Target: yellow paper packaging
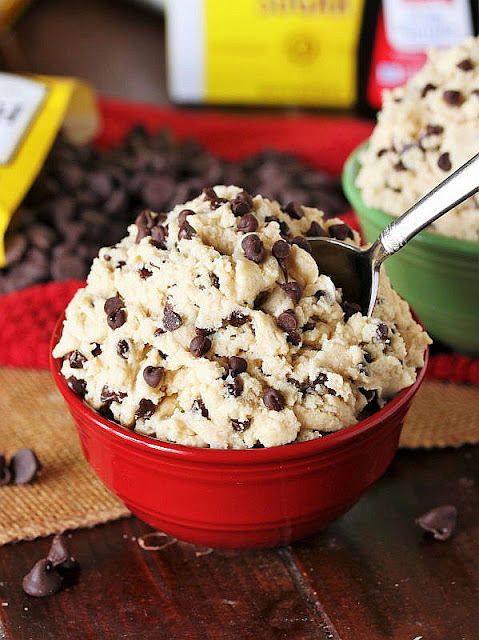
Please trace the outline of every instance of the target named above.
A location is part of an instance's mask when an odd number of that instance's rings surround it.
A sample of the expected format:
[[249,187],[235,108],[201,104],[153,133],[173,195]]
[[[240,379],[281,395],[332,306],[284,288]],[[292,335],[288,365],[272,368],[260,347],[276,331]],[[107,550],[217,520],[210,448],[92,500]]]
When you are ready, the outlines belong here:
[[38,174],[61,126],[65,135],[72,142],[79,144],[87,142],[97,132],[99,121],[93,90],[85,83],[76,79],[40,76],[21,76],[0,72],[0,267],[5,266],[4,236],[12,217]]

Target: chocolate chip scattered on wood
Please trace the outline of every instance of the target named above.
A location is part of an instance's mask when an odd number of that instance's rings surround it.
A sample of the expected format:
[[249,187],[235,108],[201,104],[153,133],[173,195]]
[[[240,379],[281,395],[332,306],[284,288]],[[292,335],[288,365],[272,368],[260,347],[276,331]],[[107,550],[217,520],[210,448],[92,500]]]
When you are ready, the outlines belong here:
[[450,505],[443,505],[433,509],[416,519],[416,523],[424,530],[433,534],[434,538],[440,541],[445,541],[449,539],[455,531],[457,518],[457,507]]
[[28,574],[23,578],[22,585],[23,590],[29,595],[36,597],[47,597],[58,593],[62,587],[63,583],[63,578],[48,559],[40,559],[34,566]]

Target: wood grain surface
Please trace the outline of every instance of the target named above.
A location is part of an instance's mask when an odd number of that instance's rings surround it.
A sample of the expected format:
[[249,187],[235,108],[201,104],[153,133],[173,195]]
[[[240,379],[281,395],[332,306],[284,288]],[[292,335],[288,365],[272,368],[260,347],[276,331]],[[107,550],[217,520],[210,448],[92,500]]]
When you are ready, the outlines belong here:
[[[289,546],[263,551],[215,551],[177,542],[155,552],[141,549],[137,539],[151,529],[133,517],[90,529],[74,530],[67,542],[82,566],[77,581],[51,598],[36,599],[24,594],[20,582],[36,560],[45,556],[51,540],[43,539],[0,547],[0,639],[5,640],[179,640],[265,640],[282,638],[308,640],[477,640],[479,625],[477,606],[479,598],[479,447],[399,453],[386,474],[348,514],[319,534]],[[448,503],[458,507],[458,529],[448,542],[435,541],[415,524],[415,518],[432,507]]]

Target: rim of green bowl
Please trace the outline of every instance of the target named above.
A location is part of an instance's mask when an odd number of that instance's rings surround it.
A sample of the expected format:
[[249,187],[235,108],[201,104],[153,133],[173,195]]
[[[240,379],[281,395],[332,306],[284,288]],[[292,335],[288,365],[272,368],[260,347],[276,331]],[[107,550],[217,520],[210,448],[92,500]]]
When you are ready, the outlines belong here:
[[[368,140],[357,147],[348,158],[344,166],[342,174],[342,185],[347,198],[354,210],[362,215],[368,216],[374,216],[379,218],[384,228],[396,218],[382,210],[367,206],[363,201],[359,188],[354,184],[361,165],[359,157],[360,153],[368,146]],[[427,231],[422,231],[411,241],[438,250],[445,250],[479,257],[479,243],[473,241],[450,237]]]

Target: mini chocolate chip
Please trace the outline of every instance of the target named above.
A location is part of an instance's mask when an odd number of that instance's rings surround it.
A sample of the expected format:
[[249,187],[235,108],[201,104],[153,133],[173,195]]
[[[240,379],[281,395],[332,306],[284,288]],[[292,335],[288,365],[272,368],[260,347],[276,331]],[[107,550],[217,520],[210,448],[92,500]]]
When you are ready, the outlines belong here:
[[361,312],[361,308],[359,304],[346,301],[344,301],[341,305],[344,312],[345,320],[347,320],[356,313]]
[[322,290],[318,290],[314,293],[314,297],[318,300],[326,295],[326,291]]
[[289,298],[297,305],[303,294],[303,289],[302,285],[294,281],[284,283],[279,285]]
[[382,323],[379,323],[376,330],[376,334],[379,340],[383,342],[390,342],[389,335],[389,330],[386,324]]
[[39,597],[45,597],[53,595],[60,591],[63,583],[63,578],[55,569],[50,561],[46,559],[40,559],[34,566],[28,574],[23,578],[22,585],[23,590],[30,596]]
[[449,153],[445,152],[440,155],[437,161],[439,168],[446,172],[450,170],[452,166]]
[[116,351],[118,355],[124,359],[127,359],[127,355],[129,350],[129,345],[127,341],[127,340],[122,339],[124,340],[120,340],[117,344]]
[[438,135],[442,134],[444,130],[443,126],[439,125],[434,125],[428,124],[426,128],[426,132],[425,135],[428,136],[434,135]]
[[456,66],[460,69],[464,71],[469,71],[473,70],[475,66],[471,59],[467,58],[458,63]]
[[286,338],[287,342],[293,345],[294,346],[299,346],[301,343],[301,337],[299,333],[297,331],[293,330],[294,331],[289,331]]
[[367,352],[364,352],[363,357],[366,363],[370,364],[373,360],[373,358],[371,354]]
[[423,98],[431,91],[437,90],[435,89],[438,88],[434,85],[430,83],[427,83],[423,88],[421,92],[421,97]]
[[312,330],[315,328],[316,324],[314,321],[309,321],[304,325],[302,326],[302,330],[303,332]]
[[117,392],[113,391],[106,385],[104,385],[101,391],[100,399],[102,403],[107,403],[110,405],[112,402],[121,403],[123,398],[127,397],[127,393],[118,391]]
[[185,239],[191,239],[196,233],[195,229],[186,221],[180,228],[178,234],[178,240]]
[[187,220],[186,221],[187,216],[194,215],[196,215],[194,211],[190,209],[183,209],[178,215],[178,224],[180,227],[184,225],[185,224]]
[[137,217],[135,220],[135,223],[138,228],[138,231],[136,239],[136,243],[139,243],[143,238],[148,236],[152,227],[154,226],[154,221],[151,210],[143,210]]
[[455,530],[457,517],[457,510],[455,506],[449,505],[443,505],[433,509],[416,519],[416,523],[425,530],[432,533],[435,539],[442,541],[449,539]]
[[151,271],[145,267],[143,267],[138,270],[138,274],[139,273],[141,279],[146,279],[152,276],[152,271]]
[[53,567],[59,570],[65,570],[70,571],[73,569],[78,569],[79,565],[75,558],[71,556],[66,544],[65,537],[61,534],[56,534],[53,538],[46,560],[52,563]]
[[312,248],[310,243],[305,237],[301,236],[297,236],[291,240],[291,244],[294,244],[298,246],[302,249],[310,253],[312,252]]
[[151,230],[151,238],[149,242],[155,247],[160,249],[164,249],[165,247],[164,243],[168,235],[168,228],[160,224],[156,224]]
[[210,349],[212,345],[211,341],[208,337],[197,335],[191,341],[189,347],[190,352],[196,357],[201,357],[205,355]]
[[82,353],[77,350],[71,352],[68,356],[68,360],[71,367],[71,368],[78,369],[83,368],[83,364],[87,361],[87,359]]
[[336,224],[329,226],[328,230],[332,238],[334,238],[343,241],[347,238],[354,239],[354,234],[352,229],[349,225],[342,223]]
[[208,328],[200,328],[196,327],[195,330],[196,335],[201,336],[207,336],[212,334],[213,332],[214,334],[214,329]]
[[259,293],[258,293],[253,302],[253,309],[257,310],[265,303],[267,298],[268,298],[269,292],[266,290]]
[[263,395],[263,401],[266,407],[270,410],[279,411],[283,410],[285,406],[285,402],[283,394],[280,391],[273,388],[268,388]]
[[452,106],[459,106],[462,102],[462,95],[460,91],[454,90],[447,90],[443,92],[443,101]]
[[239,397],[241,394],[243,390],[244,384],[243,386],[243,382],[240,377],[235,377],[237,378],[234,378],[233,382],[228,384],[227,386],[229,393],[235,397]]
[[228,202],[228,200],[224,198],[219,197],[215,199],[210,201],[210,209],[214,210],[218,208],[224,204]]
[[12,477],[12,482],[16,484],[27,484],[33,481],[37,473],[41,469],[41,465],[34,451],[30,448],[22,448],[14,454],[10,461],[9,467]]
[[117,296],[111,297],[107,299],[104,304],[104,310],[107,315],[113,314],[114,313],[125,307],[124,301],[118,294]]
[[403,160],[399,160],[396,164],[392,165],[394,170],[399,172],[408,170],[407,168],[402,161]]
[[172,331],[176,330],[180,327],[182,323],[182,319],[180,315],[173,311],[169,310],[165,310],[163,318],[163,322],[164,326],[167,331]]
[[125,261],[121,260],[120,261],[119,260],[115,266],[116,269],[121,269],[126,263]]
[[150,399],[142,398],[139,403],[139,405],[135,413],[135,417],[138,419],[143,418],[148,419],[152,416],[158,406]]
[[206,200],[214,200],[218,197],[214,189],[212,188],[203,188],[202,192],[204,195]]
[[272,250],[273,256],[279,261],[285,260],[289,256],[291,249],[289,243],[283,240],[277,240],[273,245]]
[[376,397],[377,393],[377,390],[373,389],[366,389],[361,387],[357,389],[364,395],[364,396],[368,404],[372,402]]
[[147,366],[143,371],[143,377],[146,383],[152,388],[156,388],[163,378],[164,376],[164,367]]
[[94,342],[95,346],[91,352],[91,353],[94,357],[98,357],[102,352],[102,351],[101,347],[99,343],[95,343]]
[[307,237],[323,237],[327,235],[323,227],[316,221],[312,221],[310,226],[306,233]]
[[166,333],[166,331],[165,330],[161,328],[157,328],[154,333],[155,338],[156,337],[160,337],[159,336]]
[[231,203],[231,207],[232,211],[235,216],[242,216],[246,214],[251,210],[251,206],[247,201],[239,199],[234,199]]
[[298,324],[297,319],[293,311],[285,311],[278,316],[276,320],[277,326],[283,330],[287,332],[293,331],[297,328]]
[[66,379],[67,386],[76,394],[83,398],[86,393],[86,381],[82,379],[79,379],[73,376]]
[[9,484],[12,478],[12,474],[6,461],[6,458],[4,454],[0,454],[0,486],[4,486]]
[[302,218],[304,214],[302,207],[297,203],[293,201],[289,202],[283,210],[292,218],[298,220]]
[[201,398],[197,398],[193,401],[192,408],[191,406],[192,411],[196,413],[200,413],[202,417],[208,418],[209,417],[209,413],[202,399]]
[[380,157],[382,156],[390,151],[389,149],[383,148],[379,150],[378,150],[376,155],[378,156],[376,157]]
[[233,430],[237,432],[243,432],[247,430],[250,426],[251,424],[251,420],[247,419],[243,421],[241,421],[237,419],[231,419],[231,422]]
[[107,316],[107,323],[110,328],[114,330],[121,327],[126,321],[126,312],[124,309],[120,309],[112,313]]
[[218,289],[220,288],[218,276],[214,273],[213,272],[209,272],[209,275],[212,286],[213,286]]
[[250,233],[256,231],[258,227],[258,221],[254,215],[250,213],[247,213],[241,217],[238,223],[237,227],[237,231],[246,233]]
[[266,252],[262,242],[257,234],[251,234],[244,237],[241,243],[242,248],[244,252],[246,258],[256,263],[260,263],[264,260],[266,256]]
[[238,311],[233,311],[227,319],[227,321],[230,325],[235,327],[239,327],[246,323],[249,319],[250,321],[250,316],[242,313]]
[[247,362],[244,358],[237,356],[228,357],[228,364],[229,370],[232,376],[235,377],[240,374],[245,372],[247,369]]

